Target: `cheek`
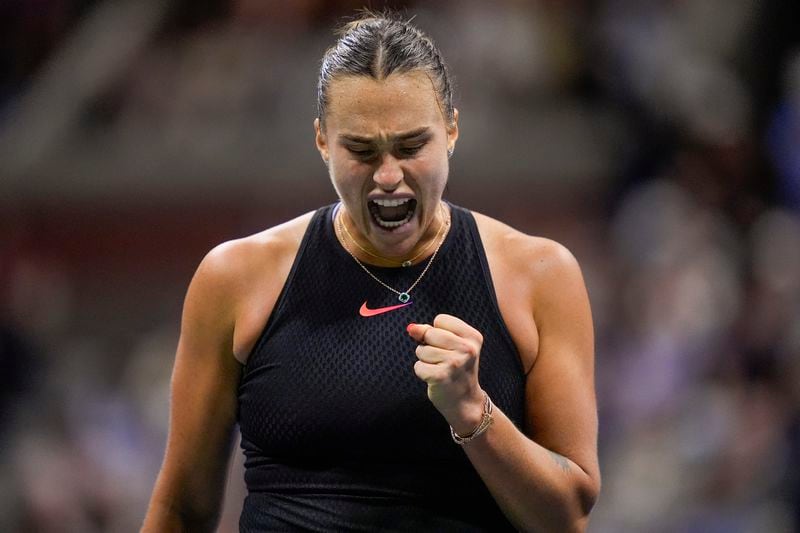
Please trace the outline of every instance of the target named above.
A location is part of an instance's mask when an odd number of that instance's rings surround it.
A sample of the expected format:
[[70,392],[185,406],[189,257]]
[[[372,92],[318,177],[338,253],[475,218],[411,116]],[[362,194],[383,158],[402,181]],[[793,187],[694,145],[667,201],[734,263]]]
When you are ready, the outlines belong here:
[[420,185],[424,185],[436,191],[443,190],[448,178],[449,166],[446,158],[435,157],[426,160],[418,166],[420,180],[425,182]]
[[357,194],[359,189],[363,186],[366,178],[369,177],[369,168],[365,172],[364,165],[348,160],[340,160],[333,158],[330,163],[329,168],[330,177],[335,188],[340,195],[350,195]]

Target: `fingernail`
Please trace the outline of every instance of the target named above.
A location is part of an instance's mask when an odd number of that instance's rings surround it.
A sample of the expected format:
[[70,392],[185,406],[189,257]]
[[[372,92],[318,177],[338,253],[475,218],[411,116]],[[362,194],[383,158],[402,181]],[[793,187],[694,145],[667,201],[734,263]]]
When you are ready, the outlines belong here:
[[406,329],[408,330],[406,331],[410,333],[412,327],[416,325],[415,323],[409,323]]

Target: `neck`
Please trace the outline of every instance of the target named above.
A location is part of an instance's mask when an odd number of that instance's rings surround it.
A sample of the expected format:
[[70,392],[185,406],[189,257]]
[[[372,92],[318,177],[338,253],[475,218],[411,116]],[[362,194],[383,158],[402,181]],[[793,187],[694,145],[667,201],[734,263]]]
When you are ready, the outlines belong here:
[[341,244],[350,252],[362,262],[376,266],[394,267],[411,266],[427,259],[433,252],[437,245],[445,238],[450,221],[447,210],[441,202],[434,219],[428,226],[422,237],[409,252],[401,256],[390,256],[379,253],[371,244],[356,228],[342,204],[334,220],[335,232]]

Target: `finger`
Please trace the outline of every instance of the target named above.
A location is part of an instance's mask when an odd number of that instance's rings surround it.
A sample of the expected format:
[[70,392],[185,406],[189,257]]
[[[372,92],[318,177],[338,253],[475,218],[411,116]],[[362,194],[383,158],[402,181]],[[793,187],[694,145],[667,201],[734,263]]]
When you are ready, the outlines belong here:
[[444,350],[435,347],[422,345],[417,347],[415,352],[419,361],[429,364],[435,365],[441,369],[444,374],[453,377],[463,374],[473,372],[477,363],[477,358],[468,354]]
[[425,343],[425,336],[427,331],[433,327],[429,324],[420,324],[410,323],[407,327],[407,331],[414,340],[419,343]]
[[437,364],[448,361],[452,357],[453,352],[429,345],[420,345],[415,349],[415,353],[418,359],[424,362],[432,364]]
[[414,363],[414,371],[418,378],[428,383],[440,383],[446,379],[447,375],[443,368],[439,365],[427,363],[421,360]]
[[482,342],[482,337],[481,333],[470,325],[459,318],[448,314],[439,314],[434,318],[433,327],[451,332],[459,337],[465,338],[476,339],[480,342]]
[[426,345],[430,345],[449,350],[466,351],[470,349],[470,345],[463,339],[449,331],[431,326],[427,324],[409,324],[408,329],[409,333],[416,341]]
[[474,343],[474,339],[464,338],[444,329],[433,327],[426,331],[424,336],[425,344],[430,345],[449,350],[465,352],[469,350]]

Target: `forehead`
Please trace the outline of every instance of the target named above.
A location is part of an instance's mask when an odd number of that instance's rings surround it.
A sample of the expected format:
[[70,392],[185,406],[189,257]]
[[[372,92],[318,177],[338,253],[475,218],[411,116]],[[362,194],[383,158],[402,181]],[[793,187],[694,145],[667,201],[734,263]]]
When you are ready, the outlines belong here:
[[432,82],[424,72],[414,71],[409,73],[393,74],[382,80],[378,80],[363,76],[347,76],[334,79],[329,88],[327,127],[349,133],[376,136],[426,127],[444,126],[444,119]]

